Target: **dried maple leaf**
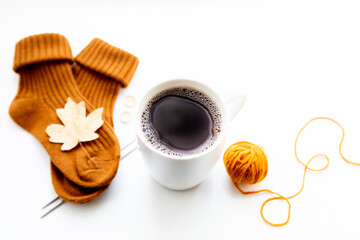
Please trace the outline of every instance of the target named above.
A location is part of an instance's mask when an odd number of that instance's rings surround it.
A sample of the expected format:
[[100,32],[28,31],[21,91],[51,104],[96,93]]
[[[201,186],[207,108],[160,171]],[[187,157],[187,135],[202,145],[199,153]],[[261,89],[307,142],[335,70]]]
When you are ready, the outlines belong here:
[[91,112],[86,118],[86,113],[85,104],[83,101],[77,104],[70,98],[68,98],[64,108],[62,109],[56,109],[56,113],[64,125],[58,124],[52,124],[47,127],[46,132],[50,137],[49,141],[55,143],[64,143],[61,147],[61,151],[66,151],[70,150],[75,147],[78,143],[82,142],[91,141],[99,137],[100,136],[94,132],[101,127],[104,122],[102,119],[103,108],[99,108]]

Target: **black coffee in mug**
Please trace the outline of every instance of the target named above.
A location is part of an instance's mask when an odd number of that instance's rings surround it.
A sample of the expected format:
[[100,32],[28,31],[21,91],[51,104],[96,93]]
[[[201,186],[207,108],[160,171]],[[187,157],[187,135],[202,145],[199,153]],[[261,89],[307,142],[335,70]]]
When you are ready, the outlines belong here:
[[161,92],[152,98],[147,105],[142,115],[142,124],[143,132],[148,141],[157,149],[169,155],[175,155],[180,156],[199,153],[211,147],[221,131],[221,115],[219,109],[209,97],[200,91],[188,88],[173,88]]

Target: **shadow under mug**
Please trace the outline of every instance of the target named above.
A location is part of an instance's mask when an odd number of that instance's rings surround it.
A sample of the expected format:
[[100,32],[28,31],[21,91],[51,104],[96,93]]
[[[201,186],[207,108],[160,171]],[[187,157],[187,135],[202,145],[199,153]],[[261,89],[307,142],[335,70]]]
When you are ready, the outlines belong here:
[[[229,122],[233,119],[240,110],[246,101],[246,97],[240,94],[227,103],[212,89],[202,83],[193,80],[179,79],[162,82],[155,86],[147,92],[139,102],[136,114],[135,125],[136,133],[138,142],[145,164],[151,175],[156,181],[165,187],[174,190],[185,190],[194,187],[202,182],[206,178],[217,161],[220,157],[225,143],[225,139],[228,129]],[[222,117],[222,130],[212,146],[200,153],[182,156],[169,155],[157,149],[152,145],[148,141],[143,134],[141,124],[143,111],[150,100],[159,93],[171,88],[189,88],[197,90],[205,94],[217,105]]]

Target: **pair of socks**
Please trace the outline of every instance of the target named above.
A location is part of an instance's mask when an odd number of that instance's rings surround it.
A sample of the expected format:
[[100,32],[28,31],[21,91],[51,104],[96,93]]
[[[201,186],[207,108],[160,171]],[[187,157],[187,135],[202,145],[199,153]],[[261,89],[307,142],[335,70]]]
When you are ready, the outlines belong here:
[[[15,122],[38,139],[51,157],[51,173],[53,186],[57,194],[64,200],[75,203],[85,203],[91,201],[105,191],[115,176],[117,171],[120,157],[120,146],[113,128],[113,110],[115,101],[119,92],[120,88],[127,87],[138,65],[138,59],[134,56],[99,39],[95,39],[83,50],[74,59],[68,41],[64,36],[57,34],[39,34],[22,39],[16,45],[13,69],[20,74],[19,89],[9,109],[9,114]],[[82,143],[83,149],[78,146],[69,151],[62,151],[60,143],[51,143],[45,131],[50,124],[62,124],[56,113],[56,109],[63,108],[69,96],[76,104],[84,100],[87,114],[100,107],[104,107],[103,116],[104,123],[96,132],[100,137],[92,141]]]

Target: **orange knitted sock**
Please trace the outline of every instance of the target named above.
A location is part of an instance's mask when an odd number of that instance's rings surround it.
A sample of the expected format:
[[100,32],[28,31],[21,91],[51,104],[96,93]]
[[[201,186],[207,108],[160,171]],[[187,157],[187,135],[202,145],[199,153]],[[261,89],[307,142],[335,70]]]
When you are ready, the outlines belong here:
[[[73,68],[74,75],[79,88],[83,95],[97,108],[104,107],[103,115],[105,120],[113,126],[113,111],[115,102],[121,87],[127,87],[138,65],[138,59],[134,56],[101,40],[96,38],[75,58],[76,64]],[[76,203],[85,203],[94,199],[106,190],[107,186],[93,189],[84,188],[73,183],[69,180],[52,164],[51,169],[53,186],[58,195],[65,200]]]
[[73,75],[70,64],[72,60],[72,54],[67,39],[59,34],[41,34],[25,38],[17,43],[15,53],[14,65],[13,67],[16,72],[20,74],[20,79],[18,92],[11,105],[9,110],[9,114],[16,123],[36,137],[47,151],[51,158],[53,164],[70,180],[76,184],[85,187],[93,188],[105,186],[109,184],[115,175],[118,167],[120,155],[120,148],[112,127],[106,121],[97,131],[99,138],[90,142],[83,143],[84,150],[78,146],[69,151],[60,151],[61,144],[55,143],[51,143],[48,136],[45,131],[48,126],[55,123],[61,124],[56,112],[56,108],[64,108],[66,102],[69,97],[76,102],[84,101],[86,106],[87,114],[95,109],[93,105],[85,99],[78,88]]
[[104,107],[103,118],[113,126],[113,108],[120,89],[128,86],[137,68],[139,62],[137,57],[131,54],[113,46],[95,37],[76,57],[75,60],[76,64],[73,68],[74,75],[79,88],[82,93],[96,108],[100,107]]

